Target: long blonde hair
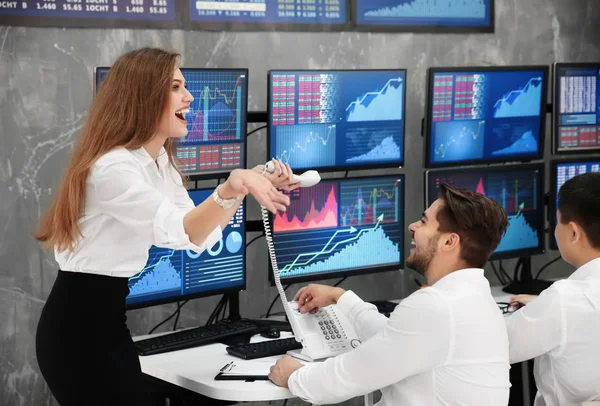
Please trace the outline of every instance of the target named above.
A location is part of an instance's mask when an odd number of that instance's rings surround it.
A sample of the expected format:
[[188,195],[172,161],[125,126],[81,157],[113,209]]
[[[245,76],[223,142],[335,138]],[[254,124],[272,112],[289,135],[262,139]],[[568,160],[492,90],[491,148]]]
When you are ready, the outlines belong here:
[[[35,238],[45,243],[44,248],[56,247],[60,250],[72,249],[80,236],[79,219],[84,211],[86,199],[86,181],[91,167],[99,157],[117,147],[136,149],[141,147],[153,138],[157,131],[160,119],[168,106],[174,71],[179,62],[180,54],[152,48],[144,48],[124,54],[117,59],[110,70],[91,105],[88,117],[80,138],[74,149],[72,156],[53,202],[41,219]],[[170,137],[164,145],[171,163],[177,169],[173,140]]]

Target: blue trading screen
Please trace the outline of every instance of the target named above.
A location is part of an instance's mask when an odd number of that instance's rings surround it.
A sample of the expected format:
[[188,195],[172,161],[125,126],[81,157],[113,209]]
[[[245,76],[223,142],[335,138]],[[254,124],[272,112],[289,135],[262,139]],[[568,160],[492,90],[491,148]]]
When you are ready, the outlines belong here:
[[493,25],[492,16],[492,0],[463,0],[459,1],[453,0],[356,0],[356,18],[358,25],[407,26],[470,26],[489,27]]
[[500,203],[507,213],[509,222],[509,226],[493,256],[500,254],[505,258],[524,250],[534,250],[543,248],[544,224],[544,204],[542,196],[542,187],[543,179],[539,166],[519,166],[508,169],[494,170],[487,170],[483,168],[475,168],[467,170],[445,170],[428,172],[427,197],[429,205],[439,197],[441,182],[482,194],[495,200]]
[[20,0],[18,1],[3,1],[0,5],[0,16],[22,16],[42,18],[57,17],[95,19],[121,19],[134,20],[175,21],[175,0],[34,0]]
[[434,71],[430,83],[428,109],[428,163],[432,166],[458,165],[467,161],[510,161],[537,157],[541,155],[541,133],[543,126],[546,98],[545,91],[545,70],[506,70],[504,71],[460,72]]
[[325,168],[329,169],[354,167],[399,166],[403,165],[404,147],[406,70],[385,71],[270,71],[269,106],[269,157],[276,157],[297,170]]
[[[178,140],[176,152],[180,162],[180,169],[187,175],[225,173],[237,168],[245,168],[245,143],[247,100],[247,84],[248,76],[246,70],[211,70],[180,68],[186,82],[186,87],[195,99],[190,106],[190,111],[186,116],[188,131],[187,136]],[[108,73],[108,68],[96,68],[96,84],[97,90]]]
[[[158,301],[175,301],[184,296],[196,296],[215,294],[231,288],[243,288],[245,284],[245,243],[244,206],[243,202],[223,232],[223,238],[212,247],[199,254],[191,250],[176,250],[152,246],[149,251],[147,263],[141,272],[129,279],[129,286],[130,292],[126,300],[128,305],[142,306],[146,303],[150,303]],[[197,190],[188,192],[195,205],[199,204],[211,195],[212,190]]]
[[556,114],[555,121],[558,127],[554,129],[556,150],[561,152],[568,151],[595,150],[600,149],[600,63],[593,67],[570,67],[566,65],[561,65],[557,68],[555,81],[556,85],[555,92]]
[[[555,190],[555,196],[552,198],[555,199],[555,204],[554,209],[558,209],[558,193],[563,184],[567,181],[578,175],[591,172],[600,172],[600,158],[599,160],[581,161],[574,161],[570,162],[568,161],[556,163],[555,178],[551,180],[555,184],[551,186],[551,190]],[[557,247],[555,238],[551,238],[551,247],[555,248]],[[557,223],[556,213],[550,213],[551,216],[554,220],[554,227]]]
[[275,215],[272,221],[274,245],[281,281],[325,279],[334,275],[344,275],[360,273],[368,273],[400,268],[402,259],[404,229],[403,222],[404,190],[403,177],[394,176],[376,177],[320,181],[318,185],[308,188],[300,188],[290,192],[291,203],[286,212]]
[[346,0],[217,0],[207,1],[189,0],[191,21],[202,22],[274,23],[295,24],[347,24]]

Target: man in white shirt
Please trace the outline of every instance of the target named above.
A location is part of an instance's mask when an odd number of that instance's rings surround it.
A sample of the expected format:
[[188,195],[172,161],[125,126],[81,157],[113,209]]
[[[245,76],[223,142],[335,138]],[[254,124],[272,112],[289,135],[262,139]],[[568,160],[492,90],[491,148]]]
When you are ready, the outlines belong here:
[[535,358],[534,376],[538,390],[534,406],[574,406],[590,400],[600,400],[600,173],[589,173],[577,176],[564,183],[560,190],[555,235],[560,252],[564,260],[578,269],[567,279],[556,282],[538,297],[529,295],[518,295],[511,298],[511,303],[525,305],[507,319],[510,348],[510,362],[515,363]]
[[310,285],[297,292],[300,311],[304,313],[335,303],[350,321],[363,343],[357,348],[337,357],[304,366],[289,356],[282,357],[271,369],[270,379],[279,386],[289,387],[293,394],[314,404],[332,404],[380,389],[382,393],[381,405],[419,405],[505,406],[508,402],[510,385],[509,380],[508,343],[503,317],[490,293],[490,287],[481,269],[497,246],[508,225],[506,213],[498,203],[482,195],[445,185],[441,186],[441,196],[423,214],[422,219],[409,226],[414,245],[406,265],[425,275],[430,286],[419,290],[402,301],[388,319],[377,311],[376,307],[363,301],[351,291],[320,285]]

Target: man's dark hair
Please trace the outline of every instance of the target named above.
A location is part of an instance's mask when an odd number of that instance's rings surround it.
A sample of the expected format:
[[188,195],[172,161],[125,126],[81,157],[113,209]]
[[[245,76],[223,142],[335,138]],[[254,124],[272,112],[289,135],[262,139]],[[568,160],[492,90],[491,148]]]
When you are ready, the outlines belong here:
[[560,213],[562,224],[567,224],[572,221],[578,224],[583,230],[591,246],[595,248],[600,248],[600,173],[586,173],[574,177],[563,184],[558,193],[558,209]]
[[441,187],[441,193],[440,198],[443,203],[437,213],[437,220],[439,224],[439,231],[455,233],[459,235],[461,243],[460,257],[471,267],[482,268],[499,244],[508,226],[507,214],[499,203],[481,194],[462,189],[443,183]]

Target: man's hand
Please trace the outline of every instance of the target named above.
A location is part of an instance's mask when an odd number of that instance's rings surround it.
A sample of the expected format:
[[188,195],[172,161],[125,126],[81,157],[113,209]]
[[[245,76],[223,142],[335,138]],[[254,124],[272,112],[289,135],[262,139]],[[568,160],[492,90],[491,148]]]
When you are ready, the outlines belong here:
[[304,365],[288,355],[286,355],[277,361],[275,365],[271,366],[269,375],[268,376],[271,381],[275,384],[284,388],[288,388],[288,382],[290,375]]
[[509,301],[509,304],[514,307],[519,308],[526,305],[534,299],[537,298],[537,295],[519,294],[521,295],[516,295],[511,297]]
[[300,289],[296,294],[295,299],[298,303],[298,308],[301,313],[308,313],[306,312],[316,313],[320,307],[325,307],[329,305],[337,303],[340,297],[345,293],[345,289],[325,285],[313,284],[309,284],[309,285]]

